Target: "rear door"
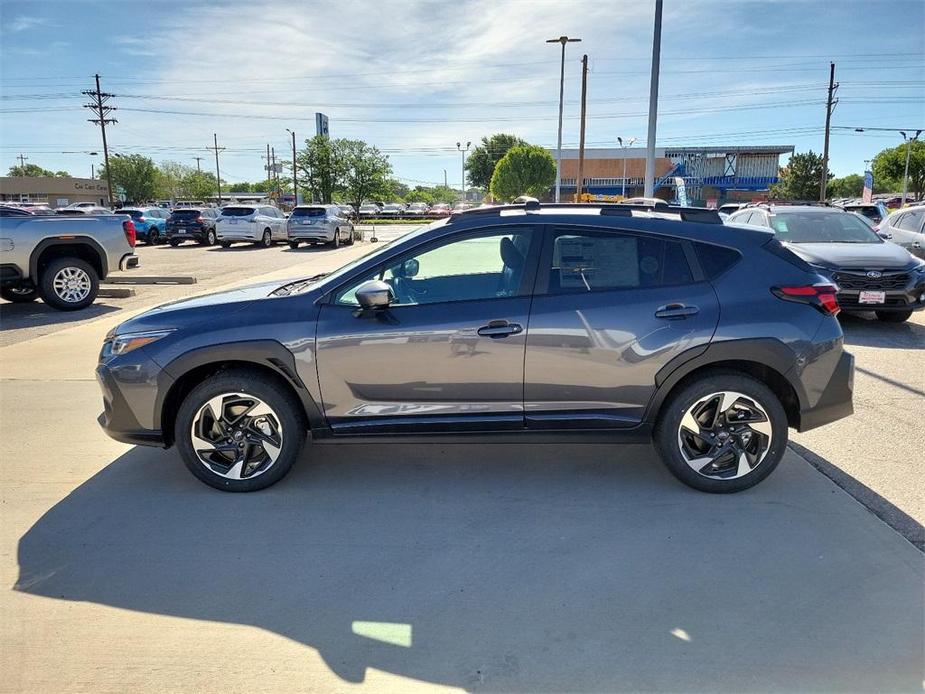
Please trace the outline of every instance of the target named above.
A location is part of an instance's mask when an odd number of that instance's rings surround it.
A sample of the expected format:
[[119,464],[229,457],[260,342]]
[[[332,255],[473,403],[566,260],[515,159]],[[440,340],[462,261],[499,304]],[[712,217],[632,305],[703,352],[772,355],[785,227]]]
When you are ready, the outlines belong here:
[[623,428],[638,424],[655,389],[655,374],[673,358],[689,349],[705,350],[718,323],[718,304],[712,285],[701,280],[688,243],[669,238],[603,228],[558,226],[547,229],[540,259],[527,339],[524,374],[525,419],[529,428]]
[[925,209],[912,209],[900,215],[893,224],[890,232],[893,236],[892,241],[900,245],[914,255],[920,258],[925,258],[925,234],[923,234],[923,223],[925,223]]

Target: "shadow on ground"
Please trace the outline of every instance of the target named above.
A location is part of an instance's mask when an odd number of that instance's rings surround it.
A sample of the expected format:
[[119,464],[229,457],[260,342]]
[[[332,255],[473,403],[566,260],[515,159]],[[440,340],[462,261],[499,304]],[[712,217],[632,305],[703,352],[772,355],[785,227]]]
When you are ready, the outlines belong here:
[[309,645],[343,680],[362,682],[369,667],[427,682],[494,691],[709,690],[911,690],[921,686],[922,569],[918,553],[792,453],[768,481],[747,493],[725,496],[698,494],[674,482],[647,447],[576,446],[351,444],[313,447],[285,481],[260,494],[236,495],[212,491],[194,480],[169,451],[135,448],[126,453],[49,510],[19,541],[17,591],[63,600],[85,601],[137,611],[257,626]]
[[925,349],[925,326],[921,325],[910,320],[902,323],[888,323],[878,320],[873,313],[851,314],[842,313],[839,318],[845,337],[844,342],[849,351],[851,346],[865,346],[891,349]]
[[89,320],[119,310],[119,307],[99,303],[95,303],[81,310],[75,311],[60,311],[49,306],[40,301],[25,303],[0,303],[0,330],[6,331],[24,328],[32,328],[40,326],[65,324]]

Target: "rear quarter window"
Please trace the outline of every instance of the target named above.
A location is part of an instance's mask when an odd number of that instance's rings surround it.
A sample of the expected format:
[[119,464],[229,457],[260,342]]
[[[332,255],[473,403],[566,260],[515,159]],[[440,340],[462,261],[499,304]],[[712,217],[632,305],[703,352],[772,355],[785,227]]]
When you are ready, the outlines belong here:
[[742,258],[737,251],[729,248],[703,243],[694,243],[698,259],[704,274],[707,278],[712,279],[719,276],[730,268]]

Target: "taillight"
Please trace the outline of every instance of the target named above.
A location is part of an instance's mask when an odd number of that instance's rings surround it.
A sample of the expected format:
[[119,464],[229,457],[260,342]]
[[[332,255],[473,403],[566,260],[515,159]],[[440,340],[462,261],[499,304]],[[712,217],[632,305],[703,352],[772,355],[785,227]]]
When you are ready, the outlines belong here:
[[810,304],[825,314],[834,316],[841,312],[837,302],[837,287],[829,284],[812,285],[776,287],[771,290],[778,298],[788,301]]
[[126,239],[131,247],[134,248],[136,245],[136,230],[133,222],[129,220],[122,223],[123,229]]
[[138,218],[138,221],[142,222],[146,222],[147,221],[145,217],[143,216],[142,216]]

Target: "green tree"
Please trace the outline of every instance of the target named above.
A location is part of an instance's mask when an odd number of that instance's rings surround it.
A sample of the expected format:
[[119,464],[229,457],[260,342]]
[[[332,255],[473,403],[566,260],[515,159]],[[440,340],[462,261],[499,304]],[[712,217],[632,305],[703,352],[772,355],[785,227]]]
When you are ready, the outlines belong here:
[[[819,200],[821,178],[823,169],[822,156],[810,151],[809,152],[792,155],[787,165],[780,169],[779,182],[771,186],[771,197],[786,200]],[[828,179],[832,179],[832,174],[827,172]]]
[[829,183],[827,187],[827,191],[830,197],[837,198],[858,197],[862,195],[864,183],[864,176],[859,174],[850,174],[840,178],[833,178]]
[[[308,192],[311,199],[317,199],[324,204],[333,202],[335,192],[340,186],[344,177],[343,159],[338,140],[332,140],[328,137],[319,135],[305,141],[305,148],[298,152],[296,161],[298,185]],[[291,179],[291,164],[289,166]]]
[[472,186],[488,190],[490,186],[492,178],[496,165],[507,153],[512,147],[527,145],[525,141],[514,135],[499,133],[488,137],[483,137],[480,145],[474,148],[467,160],[465,166],[468,180]]
[[389,178],[392,172],[392,168],[387,156],[380,153],[379,149],[359,140],[340,139],[335,141],[335,151],[344,175],[339,187],[346,201],[358,211],[360,206],[365,199],[381,196],[389,192]]
[[215,175],[209,172],[202,172],[194,170],[190,170],[179,180],[177,197],[182,199],[195,200],[206,200],[213,197],[217,194],[217,189]]
[[511,148],[497,164],[491,179],[490,189],[493,196],[499,200],[510,201],[521,195],[542,196],[555,183],[556,169],[554,158],[543,148],[533,145],[522,145]]
[[[149,158],[139,154],[114,156],[110,158],[110,168],[113,188],[120,187],[124,189],[126,200],[135,203],[142,203],[146,201],[155,199],[157,192],[157,171],[153,161]],[[106,168],[104,166],[99,178],[106,181],[107,175]]]
[[[896,147],[884,149],[874,157],[872,165],[875,183],[879,178],[885,182],[889,180],[895,184],[894,191],[901,191],[906,159],[907,147],[905,143]],[[908,191],[918,200],[922,199],[925,188],[925,142],[917,140],[911,143],[908,176]]]
[[434,204],[436,202],[432,189],[422,186],[416,186],[413,190],[409,191],[405,198],[406,202],[412,203],[415,202],[421,202],[430,205]]
[[155,177],[156,183],[156,189],[155,196],[159,199],[179,199],[181,196],[180,191],[181,183],[185,177],[194,172],[193,168],[178,162],[169,161],[158,164]]
[[461,191],[460,191],[448,186],[444,186],[440,185],[435,187],[431,190],[435,202],[451,203],[457,200],[461,197]]
[[70,175],[64,171],[54,172],[34,164],[29,163],[22,166],[13,166],[9,168],[8,176],[15,177],[66,177]]

